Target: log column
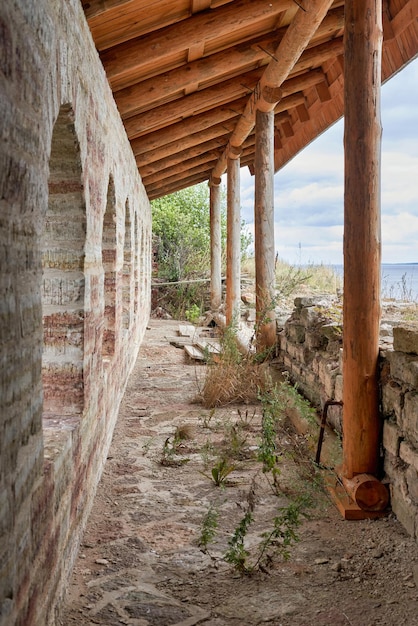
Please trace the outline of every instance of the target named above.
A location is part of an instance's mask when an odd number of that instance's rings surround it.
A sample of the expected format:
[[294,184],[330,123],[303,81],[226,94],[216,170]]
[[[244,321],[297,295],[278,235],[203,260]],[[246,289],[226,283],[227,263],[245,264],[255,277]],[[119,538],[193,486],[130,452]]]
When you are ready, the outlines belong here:
[[219,309],[222,300],[221,253],[221,206],[220,179],[210,180],[210,244],[211,266],[211,287],[210,292],[211,310],[215,311]]
[[229,157],[227,163],[227,261],[226,284],[226,323],[231,324],[238,325],[239,317],[241,296],[240,277],[240,247],[241,249],[240,236],[241,221],[240,214],[240,161],[239,156],[233,158]]
[[348,479],[362,473],[376,475],[378,468],[380,431],[381,427],[378,408],[378,384],[377,373],[380,313],[380,272],[381,250],[380,219],[380,187],[381,137],[380,104],[382,30],[382,11],[381,0],[346,0],[345,5],[345,69],[344,73],[345,125],[344,137],[345,151],[344,242],[344,308],[343,372],[344,386],[343,396],[344,410],[343,435],[343,478]]
[[256,110],[255,176],[255,256],[256,290],[257,347],[257,352],[273,347],[276,342],[276,328],[274,307],[275,287],[274,219],[274,111],[266,112]]

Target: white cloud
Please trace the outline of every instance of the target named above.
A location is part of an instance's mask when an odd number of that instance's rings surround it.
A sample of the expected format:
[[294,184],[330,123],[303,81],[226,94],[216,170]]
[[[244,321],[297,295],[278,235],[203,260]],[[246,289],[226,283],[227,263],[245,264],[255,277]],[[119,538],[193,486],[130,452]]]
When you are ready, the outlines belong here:
[[[279,256],[292,263],[307,262],[342,264],[343,232],[344,161],[343,148],[343,121],[339,121],[300,153],[275,176],[275,241]],[[382,171],[381,192],[383,261],[387,263],[418,262],[418,106],[418,58],[382,87]],[[241,194],[242,216],[250,225],[253,221],[254,181],[246,167],[241,172]]]

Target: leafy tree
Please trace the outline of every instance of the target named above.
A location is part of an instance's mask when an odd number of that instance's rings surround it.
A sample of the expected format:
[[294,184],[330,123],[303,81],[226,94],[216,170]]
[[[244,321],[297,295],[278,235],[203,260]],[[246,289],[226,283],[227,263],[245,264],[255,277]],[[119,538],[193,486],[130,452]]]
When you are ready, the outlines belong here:
[[[159,276],[169,281],[178,281],[207,275],[210,264],[210,242],[209,187],[205,184],[201,184],[152,201],[153,233],[156,239]],[[226,221],[224,207],[221,214],[223,241],[225,240]]]
[[[153,222],[154,247],[156,247],[158,267],[158,277],[168,282],[176,282],[210,277],[210,190],[206,183],[194,186],[155,200],[151,202]],[[192,283],[159,289],[159,303],[166,308],[177,318],[185,316],[197,307],[201,312],[204,308],[204,300],[207,293],[207,283]],[[223,261],[225,260],[226,238],[226,195],[223,191],[221,195],[221,240]],[[251,242],[251,236],[243,234],[241,238],[241,248],[244,253]]]
[[[153,233],[156,238],[159,276],[169,281],[180,281],[204,276],[208,276],[210,268],[210,233],[209,188],[206,183],[200,184],[152,201]],[[221,193],[221,237],[223,256],[225,251],[226,241],[226,193]],[[251,236],[243,234],[241,240],[242,251],[245,252],[251,242]]]

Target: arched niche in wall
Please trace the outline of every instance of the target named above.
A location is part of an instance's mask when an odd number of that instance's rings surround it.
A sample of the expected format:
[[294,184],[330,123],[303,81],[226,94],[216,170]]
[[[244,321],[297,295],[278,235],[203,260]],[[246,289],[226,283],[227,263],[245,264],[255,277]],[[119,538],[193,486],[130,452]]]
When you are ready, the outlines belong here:
[[107,358],[111,357],[115,354],[116,333],[115,335],[116,301],[116,285],[117,281],[116,272],[117,234],[116,195],[113,177],[110,175],[107,193],[106,209],[103,222],[102,253],[102,261],[104,273],[104,325],[102,345],[102,357]]
[[140,269],[140,245],[139,241],[140,233],[138,225],[138,217],[136,216],[134,223],[134,314],[137,315],[139,302],[140,276],[139,267]]
[[42,366],[44,401],[44,417],[81,415],[84,407],[84,383],[83,368],[84,354],[85,280],[84,271],[86,224],[86,211],[82,180],[82,172],[79,145],[74,124],[72,106],[68,104],[61,107],[54,127],[51,146],[48,205],[43,233],[42,250],[43,275],[42,296],[44,339]]
[[127,199],[125,205],[125,223],[124,246],[123,269],[122,294],[123,320],[123,327],[125,330],[129,329],[131,322],[130,307],[131,301],[132,267],[132,226],[129,199]]

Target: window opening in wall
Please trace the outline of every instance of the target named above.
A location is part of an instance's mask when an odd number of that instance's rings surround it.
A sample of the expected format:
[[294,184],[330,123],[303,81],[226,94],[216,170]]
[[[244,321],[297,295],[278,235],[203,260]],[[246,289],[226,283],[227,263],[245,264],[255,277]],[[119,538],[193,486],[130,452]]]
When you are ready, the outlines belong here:
[[104,314],[104,325],[102,345],[102,357],[107,358],[112,357],[115,352],[115,343],[116,339],[115,332],[116,300],[116,281],[117,228],[116,207],[116,197],[114,183],[112,176],[110,176],[108,187],[106,209],[103,224],[102,251],[102,261],[104,273],[104,299],[105,303]]
[[61,107],[53,132],[50,159],[49,196],[42,241],[42,258],[43,268],[42,299],[44,338],[42,365],[42,373],[44,400],[44,417],[81,415],[84,407],[84,382],[83,368],[84,354],[85,280],[84,271],[86,224],[86,210],[83,190],[80,152],[71,105],[67,104]]

